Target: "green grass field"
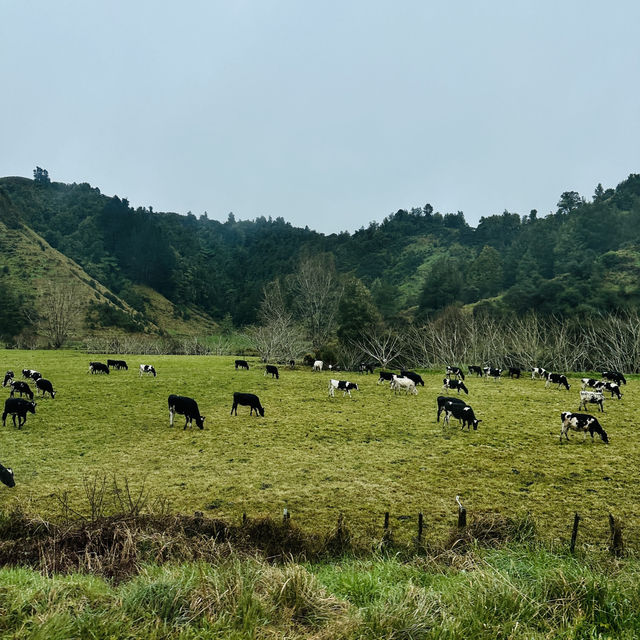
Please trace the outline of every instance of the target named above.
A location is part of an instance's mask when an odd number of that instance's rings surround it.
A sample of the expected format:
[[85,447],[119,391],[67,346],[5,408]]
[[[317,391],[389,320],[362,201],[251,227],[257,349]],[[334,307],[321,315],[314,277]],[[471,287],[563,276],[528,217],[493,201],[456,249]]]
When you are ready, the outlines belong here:
[[[341,511],[354,534],[374,539],[380,536],[385,510],[390,512],[394,539],[409,541],[415,534],[418,511],[424,512],[426,540],[441,541],[456,519],[455,495],[459,494],[470,515],[493,510],[511,516],[533,515],[543,539],[568,539],[574,511],[582,516],[579,542],[605,546],[609,535],[607,517],[610,512],[623,521],[626,546],[637,547],[640,529],[638,460],[640,435],[636,421],[638,381],[630,378],[621,401],[607,399],[601,421],[611,440],[609,446],[572,432],[570,442],[560,445],[560,411],[578,409],[579,374],[571,375],[572,390],[545,389],[542,381],[504,379],[496,383],[467,377],[470,395],[465,398],[482,421],[477,432],[462,432],[454,421],[446,428],[436,422],[436,398],[441,392],[443,373],[427,373],[417,396],[394,396],[386,385],[376,385],[377,376],[341,373],[338,377],[355,380],[361,387],[352,397],[327,398],[328,372],[281,369],[280,381],[264,377],[261,363],[250,360],[251,371],[235,371],[232,357],[126,356],[130,371],[115,371],[108,375],[87,375],[88,361],[108,358],[74,352],[8,350],[0,352],[1,371],[35,368],[54,383],[56,399],[42,399],[22,430],[13,427],[10,417],[0,432],[0,462],[15,469],[16,488],[0,487],[0,508],[6,511],[20,505],[27,513],[51,517],[60,512],[59,496],[67,492],[73,508],[86,513],[85,481],[103,477],[127,479],[134,492],[145,486],[151,498],[166,498],[173,511],[188,513],[199,510],[210,516],[238,520],[242,514],[279,517],[285,506],[302,529],[323,532],[333,528]],[[206,420],[204,430],[182,430],[183,419],[170,429],[166,399],[170,392],[195,397]],[[258,393],[267,412],[264,418],[249,417],[247,408],[239,408],[238,416],[229,416],[233,391]],[[139,377],[138,364],[153,363],[159,377]]]

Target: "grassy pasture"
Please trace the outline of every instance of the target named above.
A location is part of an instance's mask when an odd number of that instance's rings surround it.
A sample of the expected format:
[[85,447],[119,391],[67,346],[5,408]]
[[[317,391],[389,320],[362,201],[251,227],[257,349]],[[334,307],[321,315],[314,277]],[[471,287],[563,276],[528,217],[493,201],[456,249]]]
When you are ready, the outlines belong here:
[[[210,516],[238,519],[242,514],[278,516],[286,506],[299,526],[311,531],[332,529],[340,511],[355,534],[379,538],[384,512],[390,511],[394,538],[408,541],[415,533],[418,511],[425,512],[425,538],[440,542],[455,520],[455,494],[459,494],[471,517],[480,511],[496,511],[509,515],[532,514],[544,539],[567,539],[575,510],[581,514],[580,542],[608,544],[607,513],[623,519],[625,542],[637,548],[640,528],[638,456],[640,452],[640,434],[636,425],[638,380],[629,379],[621,401],[607,399],[601,421],[611,440],[608,446],[572,433],[570,443],[559,444],[560,411],[578,409],[579,374],[571,375],[572,390],[545,389],[542,381],[504,379],[497,382],[467,378],[470,395],[465,398],[482,421],[477,432],[462,432],[454,421],[446,428],[436,422],[436,396],[441,394],[443,373],[427,373],[417,396],[394,396],[385,385],[376,386],[377,376],[341,373],[361,386],[352,397],[327,398],[328,372],[281,369],[280,381],[264,377],[262,364],[250,360],[251,371],[234,370],[233,357],[171,356],[126,356],[129,371],[114,371],[109,375],[87,375],[88,361],[108,358],[74,352],[0,351],[0,372],[34,367],[55,384],[56,400],[42,399],[22,430],[14,429],[10,417],[0,432],[0,461],[15,470],[17,486],[11,490],[0,486],[0,508],[8,510],[19,505],[30,513],[50,517],[60,511],[54,495],[68,492],[73,508],[86,512],[85,479],[116,475],[137,491],[144,485],[152,497],[165,497],[174,511],[189,513],[199,509]],[[167,398],[171,392],[195,397],[205,418],[205,430],[183,430],[181,417],[174,429],[169,428]],[[258,393],[267,412],[264,418],[249,417],[247,408],[239,408],[237,417],[229,415],[233,390]],[[139,363],[153,363],[159,377],[138,377]]]

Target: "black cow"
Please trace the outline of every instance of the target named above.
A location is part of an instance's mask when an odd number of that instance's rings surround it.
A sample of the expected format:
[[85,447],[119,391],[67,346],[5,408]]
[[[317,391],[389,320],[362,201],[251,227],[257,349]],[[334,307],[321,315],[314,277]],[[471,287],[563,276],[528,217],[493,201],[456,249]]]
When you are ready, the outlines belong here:
[[156,371],[154,367],[154,366],[146,364],[140,364],[139,368],[140,376],[141,378],[144,373],[153,375],[154,379],[157,375]]
[[233,402],[231,410],[231,415],[235,414],[237,417],[237,409],[238,405],[250,407],[250,416],[255,409],[255,415],[264,417],[265,411],[260,402],[259,398],[254,394],[234,392],[233,397]]
[[107,362],[107,366],[111,368],[119,370],[122,369],[128,370],[128,366],[126,362],[127,361],[122,360],[108,359]]
[[468,430],[473,426],[473,430],[477,430],[478,425],[481,420],[477,419],[471,406],[465,404],[465,405],[452,401],[448,401],[445,405],[445,416],[444,421],[448,426],[450,417],[452,416],[462,422],[462,430],[467,426]]
[[480,366],[474,365],[470,365],[468,366],[469,372],[470,374],[474,374],[480,377],[482,377],[483,373],[482,369]]
[[106,364],[99,362],[90,362],[89,366],[88,373],[94,374],[103,373],[108,375],[110,372],[109,368]]
[[277,366],[273,365],[266,365],[264,376],[271,374],[272,378],[274,377],[279,380],[279,374]]
[[295,369],[295,360],[293,359],[292,358],[289,362],[289,368],[291,369]]
[[240,368],[241,369],[249,370],[249,366],[246,360],[238,359],[236,360],[235,361],[235,368],[236,370]]
[[604,379],[612,381],[618,384],[626,384],[626,379],[624,375],[620,372],[614,371],[603,371],[602,376]]
[[175,414],[185,415],[185,423],[184,430],[188,425],[192,427],[192,421],[195,419],[197,426],[202,430],[204,426],[205,417],[200,415],[199,409],[197,403],[194,399],[187,397],[171,394],[168,398],[168,404],[170,416],[170,426],[173,426]]
[[500,378],[503,370],[500,368],[494,368],[486,365],[483,369],[485,379],[491,377],[496,381]]
[[360,373],[365,373],[369,374],[369,373],[373,374],[374,372],[375,363],[366,363],[362,362],[361,364],[360,362],[359,369]]
[[416,385],[420,385],[424,387],[424,382],[421,376],[414,372],[410,371],[402,370],[399,377],[405,377],[411,379]]
[[36,381],[36,386],[37,390],[41,392],[42,398],[48,392],[53,400],[55,397],[55,392],[53,388],[52,383],[47,379],[41,378]]
[[568,412],[561,412],[562,425],[560,437],[561,443],[563,434],[568,442],[568,429],[583,432],[585,440],[587,431],[591,436],[593,442],[594,433],[599,434],[603,442],[608,444],[609,440],[607,434],[594,416],[587,414],[583,414]]
[[11,468],[7,468],[0,464],[0,482],[11,488],[15,486],[15,482],[13,470]]
[[456,366],[449,366],[447,365],[446,369],[446,373],[447,377],[454,375],[458,378],[465,379],[465,376],[461,368]]
[[383,371],[381,370],[379,373],[379,378],[377,384],[383,383],[386,381],[390,382],[393,380],[393,376],[396,375],[391,372]]
[[16,381],[12,381],[11,388],[10,397],[14,397],[15,393],[18,392],[21,398],[25,394],[32,401],[34,395],[32,391],[27,383],[23,381],[18,380]]
[[17,414],[18,418],[18,428],[21,429],[22,425],[26,423],[27,416],[27,412],[35,414],[36,403],[25,400],[21,398],[10,398],[12,397],[6,399],[2,416],[2,422],[3,426],[6,426],[6,419],[7,415],[11,415],[13,420],[14,427],[16,426],[15,421]]
[[516,367],[509,367],[508,370],[508,376],[511,378],[517,378],[519,379],[521,375],[521,369]]
[[455,389],[459,394],[462,389],[468,396],[468,390],[462,380],[453,380],[449,378],[443,378],[443,390],[451,390]]
[[6,372],[2,386],[5,387],[9,385],[13,379],[14,377],[14,372],[10,370]]
[[452,402],[464,405],[467,405],[464,401],[456,397],[438,396],[437,399],[438,410],[437,413],[437,422],[439,422],[440,416],[442,411],[445,410],[445,406],[447,402]]
[[568,382],[567,378],[564,374],[552,373],[547,373],[547,381],[545,385],[545,388],[552,384],[558,384],[558,391],[562,385],[569,391],[571,386]]

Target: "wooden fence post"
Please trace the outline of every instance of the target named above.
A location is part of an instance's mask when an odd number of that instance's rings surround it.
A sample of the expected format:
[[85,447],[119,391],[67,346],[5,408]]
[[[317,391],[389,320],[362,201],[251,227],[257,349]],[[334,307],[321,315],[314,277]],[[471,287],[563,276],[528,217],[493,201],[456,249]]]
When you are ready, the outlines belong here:
[[422,544],[423,530],[423,513],[419,511],[418,518],[418,531],[417,538],[418,544]]
[[609,515],[609,524],[611,536],[611,540],[609,549],[613,556],[620,558],[624,552],[624,547],[622,535],[622,528],[619,522],[616,522],[611,512]]
[[458,528],[461,529],[465,528],[467,524],[466,514],[466,510],[463,506],[460,501],[459,496],[456,496],[456,501],[458,505]]
[[580,518],[579,514],[576,512],[574,516],[574,519],[571,539],[570,548],[570,552],[573,554],[575,550],[575,546],[577,537],[578,529]]

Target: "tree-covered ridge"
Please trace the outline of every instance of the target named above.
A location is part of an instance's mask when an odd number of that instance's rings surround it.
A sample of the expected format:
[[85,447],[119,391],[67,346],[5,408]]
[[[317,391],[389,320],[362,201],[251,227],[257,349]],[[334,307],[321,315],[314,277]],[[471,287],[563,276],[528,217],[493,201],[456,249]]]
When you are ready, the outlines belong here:
[[361,280],[384,319],[427,317],[452,304],[472,304],[500,314],[533,310],[562,316],[640,306],[639,268],[640,222],[640,175],[634,173],[612,190],[598,186],[589,202],[573,191],[561,194],[557,212],[542,218],[533,211],[526,215],[507,213],[482,218],[476,228],[469,227],[462,212],[441,214],[428,205],[394,213],[356,232],[326,235],[293,226],[280,217],[237,222],[232,215],[223,223],[200,216],[153,212],[150,207],[133,209],[125,198],[108,197],[86,183],[68,185],[43,179],[43,169],[33,181],[23,178],[0,178],[0,218],[9,226],[24,223],[46,239],[51,245],[81,265],[87,273],[135,307],[142,309],[144,304],[131,285],[139,284],[152,287],[180,307],[196,306],[217,320],[230,314],[236,326],[255,322],[265,285],[276,278],[294,274],[304,257],[332,253],[337,273]]

